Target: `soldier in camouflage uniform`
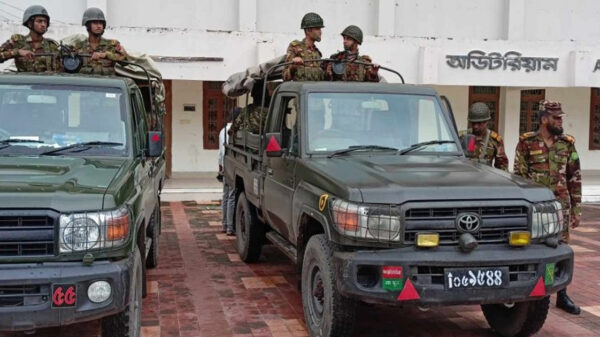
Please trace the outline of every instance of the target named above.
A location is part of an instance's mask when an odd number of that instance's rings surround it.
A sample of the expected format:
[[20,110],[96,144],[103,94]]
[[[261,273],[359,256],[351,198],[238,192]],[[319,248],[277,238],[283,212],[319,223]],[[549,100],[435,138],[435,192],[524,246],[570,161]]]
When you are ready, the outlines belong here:
[[267,90],[264,104],[261,104],[262,98],[262,91],[263,87],[262,82],[254,83],[251,94],[253,102],[246,107],[242,108],[241,112],[234,120],[231,129],[234,135],[238,130],[242,129],[252,133],[258,134],[262,133],[261,126],[264,128],[268,111],[270,100],[277,85],[273,82],[267,83]]
[[488,127],[491,116],[489,107],[485,103],[479,102],[475,102],[470,108],[468,116],[468,120],[471,125],[471,129],[460,131],[459,136],[463,139],[470,134],[474,136],[472,144],[465,144],[464,140],[462,145],[467,145],[466,153],[468,158],[478,162],[481,162],[501,170],[508,171],[508,158],[504,149],[504,145],[502,137]]
[[[568,225],[574,228],[579,225],[581,212],[581,200],[582,190],[580,164],[579,157],[575,147],[575,140],[572,136],[563,134],[562,121],[563,111],[560,103],[543,101],[540,104],[539,119],[540,125],[538,131],[525,133],[521,136],[517,146],[514,167],[514,173],[528,179],[546,186],[553,191],[558,201],[562,204],[566,219],[570,219],[562,240],[568,243]],[[565,289],[557,293],[557,307],[576,315],[580,315],[580,308],[569,298]]]
[[83,57],[83,63],[79,72],[87,74],[115,75],[115,63],[126,59],[126,52],[117,40],[107,39],[103,38],[102,36],[106,27],[106,20],[103,12],[97,8],[89,8],[83,13],[82,25],[86,26],[89,35],[87,40],[79,41],[74,44],[73,48],[79,54],[86,54],[90,57]]
[[[18,34],[12,35],[10,39],[0,46],[0,63],[12,58],[14,58],[16,67],[19,72],[37,72],[56,71],[60,70],[58,52],[59,45],[55,40],[42,37],[47,31],[50,24],[50,18],[48,12],[44,7],[38,5],[34,5],[27,8],[24,13],[22,24],[30,30],[30,34],[26,36]],[[37,54],[55,54],[52,56],[34,56]]]
[[378,70],[379,66],[375,64],[371,66],[348,62],[351,61],[357,61],[365,63],[372,63],[371,57],[364,55],[359,55],[359,45],[361,45],[363,40],[363,33],[361,29],[353,24],[344,29],[341,34],[343,38],[344,51],[333,54],[330,58],[340,62],[339,66],[344,67],[339,71],[335,71],[333,63],[328,63],[326,67],[326,76],[328,80],[340,81],[379,82]]
[[310,60],[319,59],[323,56],[314,43],[321,41],[321,29],[324,27],[322,18],[317,13],[308,13],[302,18],[301,27],[305,33],[305,37],[302,41],[295,40],[290,43],[287,49],[285,62],[293,62],[293,64],[285,67],[283,71],[283,77],[284,81],[320,81],[324,79],[324,67],[322,63],[316,62],[305,62],[305,60]]

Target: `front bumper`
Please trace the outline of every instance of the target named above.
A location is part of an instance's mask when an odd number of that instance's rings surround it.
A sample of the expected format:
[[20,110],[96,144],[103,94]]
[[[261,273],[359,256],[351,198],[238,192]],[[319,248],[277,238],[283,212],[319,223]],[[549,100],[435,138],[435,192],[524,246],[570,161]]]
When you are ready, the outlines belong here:
[[[3,305],[15,300],[20,301],[19,297],[0,298],[0,331],[16,331],[33,330],[39,328],[60,326],[97,319],[122,311],[127,304],[131,273],[133,269],[134,259],[132,254],[127,258],[117,261],[97,261],[88,267],[80,262],[25,264],[8,264],[0,265],[0,289],[14,289],[14,287],[25,286],[30,292],[24,295],[20,304]],[[76,303],[74,307],[60,308],[52,307],[52,286],[58,284],[76,284]],[[107,301],[98,304],[90,301],[87,294],[88,287],[93,281],[103,280],[109,282],[112,288],[112,295]]]
[[[573,252],[568,245],[561,244],[555,249],[542,244],[537,244],[522,248],[513,248],[506,245],[483,245],[469,253],[463,253],[456,247],[440,247],[430,250],[418,249],[414,247],[371,251],[335,252],[334,259],[338,277],[337,286],[343,295],[369,303],[384,304],[401,304],[410,303],[418,305],[432,306],[464,304],[508,303],[524,301],[533,299],[530,295],[540,278],[544,278],[547,264],[555,263],[554,283],[545,286],[546,294],[554,293],[566,287],[572,281],[573,265]],[[492,289],[488,288],[449,290],[445,289],[444,268],[467,268],[470,267],[509,267],[509,281],[506,287]],[[382,288],[382,266],[402,266],[404,285],[410,280],[420,298],[408,301],[399,301],[398,297],[401,291],[387,291]]]

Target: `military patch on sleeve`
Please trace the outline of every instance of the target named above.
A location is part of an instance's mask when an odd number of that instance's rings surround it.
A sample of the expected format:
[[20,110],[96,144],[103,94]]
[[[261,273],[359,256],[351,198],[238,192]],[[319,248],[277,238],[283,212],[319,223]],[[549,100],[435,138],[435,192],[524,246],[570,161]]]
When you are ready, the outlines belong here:
[[502,140],[502,137],[497,133],[495,131],[491,131],[490,134],[491,138],[499,142],[503,141]]
[[24,40],[24,36],[23,36],[19,34],[13,34],[11,37],[11,41],[16,42],[18,42]]
[[579,158],[578,153],[575,151],[574,150],[571,154],[571,161],[577,161]]
[[563,137],[566,141],[572,144],[576,143],[575,142],[575,138],[573,136],[565,134]]
[[368,55],[363,55],[362,57],[361,55],[361,60],[366,63],[372,63],[372,61],[371,57],[367,56]]
[[323,212],[325,209],[327,204],[328,196],[329,198],[328,194],[324,194],[320,196],[319,201],[319,211]]

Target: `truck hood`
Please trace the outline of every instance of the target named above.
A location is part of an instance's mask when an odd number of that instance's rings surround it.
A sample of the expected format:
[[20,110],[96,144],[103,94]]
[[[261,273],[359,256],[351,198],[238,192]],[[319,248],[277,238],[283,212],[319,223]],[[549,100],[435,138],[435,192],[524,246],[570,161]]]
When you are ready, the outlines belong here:
[[102,209],[104,195],[111,182],[128,159],[124,158],[112,158],[52,157],[47,156],[43,157],[0,157],[0,208],[48,208],[63,212]]
[[[319,181],[328,181],[336,185],[336,190],[347,189],[348,195],[339,197],[349,197],[351,201],[371,203],[401,204],[410,201],[519,199],[532,202],[552,200],[554,197],[551,191],[540,185],[533,184],[517,176],[481,164],[473,163],[466,158],[453,156],[397,155],[349,155],[330,158],[316,158],[308,160],[304,163],[323,177]],[[353,196],[360,196],[361,200],[352,200]],[[352,194],[352,190],[361,192]]]

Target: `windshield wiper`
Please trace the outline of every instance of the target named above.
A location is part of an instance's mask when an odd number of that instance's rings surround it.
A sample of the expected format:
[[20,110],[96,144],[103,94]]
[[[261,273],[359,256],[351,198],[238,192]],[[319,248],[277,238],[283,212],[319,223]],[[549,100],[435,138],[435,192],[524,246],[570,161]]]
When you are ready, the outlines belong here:
[[396,151],[399,149],[392,147],[383,146],[377,145],[358,145],[354,146],[351,146],[345,149],[338,150],[328,155],[328,158],[331,158],[335,156],[340,155],[359,150],[381,150]]
[[399,155],[403,155],[423,147],[430,145],[444,144],[455,143],[455,141],[449,140],[434,140],[432,141],[422,142],[414,144],[408,147],[399,151]]
[[64,151],[74,149],[78,149],[78,151],[73,152],[82,152],[88,150],[93,147],[98,146],[103,146],[107,147],[120,146],[124,144],[116,142],[94,141],[89,142],[77,143],[66,146],[51,150],[40,153],[39,155],[52,155],[57,154]]
[[11,146],[12,143],[44,143],[43,141],[30,139],[26,138],[10,138],[6,139],[0,140],[0,149],[2,149]]

